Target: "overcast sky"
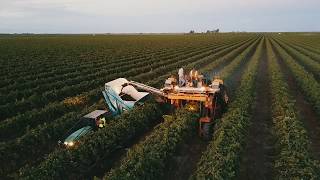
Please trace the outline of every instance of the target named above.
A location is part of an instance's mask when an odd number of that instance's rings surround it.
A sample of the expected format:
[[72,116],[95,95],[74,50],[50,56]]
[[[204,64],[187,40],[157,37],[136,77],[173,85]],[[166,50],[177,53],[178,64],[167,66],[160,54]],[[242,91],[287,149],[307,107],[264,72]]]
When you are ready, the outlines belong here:
[[21,33],[25,32],[36,33],[104,33],[109,32],[113,33],[140,32],[185,32],[193,29],[197,31],[205,31],[208,29],[220,28],[221,31],[320,31],[320,0],[218,0],[108,0],[0,0],[0,33]]

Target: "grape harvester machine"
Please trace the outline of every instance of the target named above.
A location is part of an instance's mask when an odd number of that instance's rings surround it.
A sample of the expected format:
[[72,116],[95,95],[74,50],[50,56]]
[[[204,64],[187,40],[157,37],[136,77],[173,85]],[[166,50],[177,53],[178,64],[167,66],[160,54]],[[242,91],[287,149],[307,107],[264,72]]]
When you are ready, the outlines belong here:
[[64,141],[60,143],[66,146],[74,146],[77,141],[83,136],[94,130],[105,127],[108,118],[117,116],[124,112],[134,108],[134,106],[143,104],[148,97],[153,96],[159,103],[163,103],[171,106],[172,109],[180,108],[184,107],[189,110],[199,114],[199,135],[207,139],[212,133],[212,127],[216,119],[220,118],[222,114],[225,110],[228,102],[228,98],[223,80],[218,77],[214,77],[213,79],[207,78],[192,69],[187,75],[181,67],[178,72],[178,77],[172,76],[165,80],[164,87],[160,89],[155,88],[142,83],[128,80],[124,78],[119,78],[105,84],[105,87],[102,93],[106,103],[108,110],[96,110],[82,117],[80,121],[72,128],[69,131]]

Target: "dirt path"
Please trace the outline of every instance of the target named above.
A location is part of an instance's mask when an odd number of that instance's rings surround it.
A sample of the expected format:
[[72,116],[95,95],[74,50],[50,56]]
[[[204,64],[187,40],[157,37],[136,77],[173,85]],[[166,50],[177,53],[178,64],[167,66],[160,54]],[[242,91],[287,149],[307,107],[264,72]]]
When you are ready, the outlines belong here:
[[180,180],[187,179],[192,175],[196,168],[197,163],[201,156],[203,151],[205,150],[208,143],[200,138],[197,133],[193,133],[191,137],[190,136],[187,142],[179,146],[175,155],[170,161],[166,169],[166,172],[165,176],[161,179],[165,179]]
[[301,90],[298,86],[292,74],[282,59],[277,53],[279,52],[275,51],[281,70],[283,73],[287,83],[288,83],[290,94],[294,97],[296,101],[295,104],[295,108],[297,111],[298,117],[303,123],[307,131],[307,133],[311,142],[311,148],[313,156],[318,160],[320,160],[320,119],[314,111],[312,107],[307,101]]
[[[241,66],[235,70],[228,79],[224,80],[224,82],[228,88],[228,93],[229,99],[232,103],[232,101],[235,96],[236,88],[239,87],[242,77],[243,73],[246,68],[248,64],[248,62],[255,52],[257,48],[259,43],[257,43],[255,47],[249,52],[245,58],[245,61],[239,65]],[[220,67],[221,69],[224,67]]]
[[247,145],[245,149],[242,161],[240,165],[240,170],[238,179],[272,179],[272,166],[274,150],[273,148],[274,140],[271,132],[272,126],[271,109],[270,88],[268,70],[268,59],[266,52],[266,47],[264,43],[263,52],[259,64],[258,68],[258,72],[256,82],[256,98],[255,102],[253,106],[254,107],[251,122],[252,123],[250,127],[247,141]]

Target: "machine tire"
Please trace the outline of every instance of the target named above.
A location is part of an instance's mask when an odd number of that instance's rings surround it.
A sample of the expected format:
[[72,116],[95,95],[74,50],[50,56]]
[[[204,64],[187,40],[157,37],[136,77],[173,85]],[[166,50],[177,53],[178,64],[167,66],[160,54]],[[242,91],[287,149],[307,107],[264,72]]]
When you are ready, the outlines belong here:
[[206,140],[210,140],[212,139],[213,131],[213,124],[212,122],[210,123],[203,123],[202,127],[203,131],[203,138]]

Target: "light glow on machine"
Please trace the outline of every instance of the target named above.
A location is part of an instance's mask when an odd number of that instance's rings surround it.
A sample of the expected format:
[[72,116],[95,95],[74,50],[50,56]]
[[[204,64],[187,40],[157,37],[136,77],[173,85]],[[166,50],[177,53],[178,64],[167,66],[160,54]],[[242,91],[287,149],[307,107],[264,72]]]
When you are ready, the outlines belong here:
[[74,142],[70,141],[72,142],[64,142],[65,145],[70,147],[74,146]]

